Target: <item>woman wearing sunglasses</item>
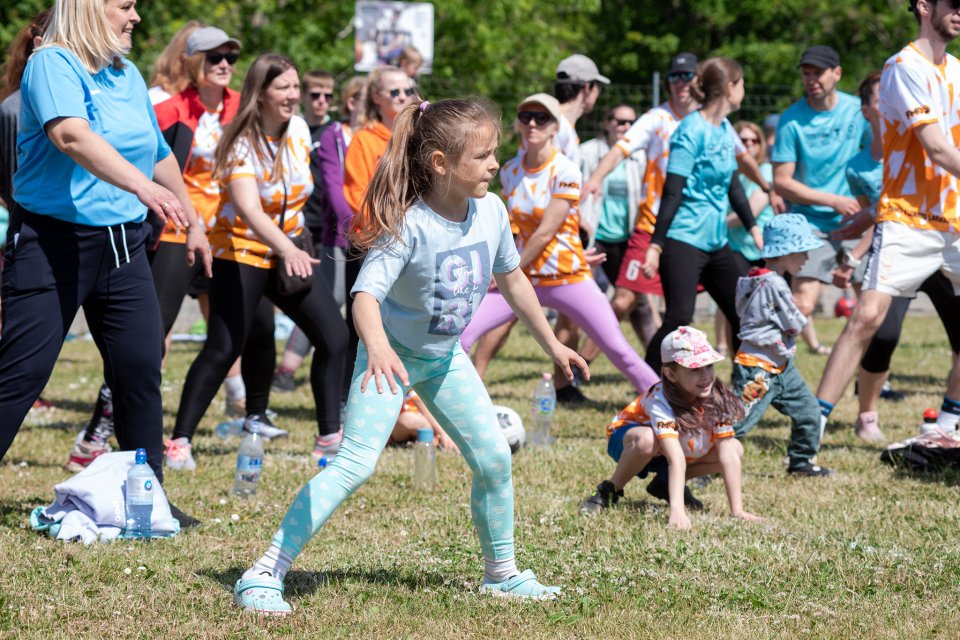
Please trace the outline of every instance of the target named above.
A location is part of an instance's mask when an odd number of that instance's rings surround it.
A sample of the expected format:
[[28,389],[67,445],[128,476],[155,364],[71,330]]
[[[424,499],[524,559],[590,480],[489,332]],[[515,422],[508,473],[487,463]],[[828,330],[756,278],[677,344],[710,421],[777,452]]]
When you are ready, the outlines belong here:
[[[415,98],[416,92],[413,80],[397,67],[388,66],[373,70],[368,78],[367,89],[359,119],[360,128],[355,133],[343,159],[343,192],[347,203],[355,215],[359,212],[362,198],[392,135],[396,116]],[[359,338],[354,327],[352,312],[352,296],[346,295],[346,320],[350,336],[346,360],[347,366],[352,369],[355,360]],[[362,262],[358,251],[348,246],[345,273],[345,291],[349,292],[356,281]],[[348,390],[350,376],[346,375],[347,388],[342,389],[344,401]],[[345,225],[342,233],[349,231],[349,226]]]
[[[565,314],[591,338],[641,394],[659,379],[636,353],[621,333],[618,322],[608,301],[593,279],[579,235],[579,204],[582,173],[577,166],[559,151],[553,141],[562,117],[557,99],[545,94],[535,94],[522,101],[517,110],[517,126],[525,151],[505,164],[500,173],[501,183],[520,252],[520,266],[531,280],[541,304]],[[512,311],[500,292],[490,292],[481,303],[461,337],[462,348],[468,353],[474,340],[513,317]],[[558,391],[568,385],[569,381],[557,379]]]

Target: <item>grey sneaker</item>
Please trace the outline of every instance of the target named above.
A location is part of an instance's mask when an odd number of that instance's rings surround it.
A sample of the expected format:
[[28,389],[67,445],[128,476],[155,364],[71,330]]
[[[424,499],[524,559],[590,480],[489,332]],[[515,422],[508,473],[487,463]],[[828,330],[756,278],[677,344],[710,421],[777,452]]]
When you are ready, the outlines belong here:
[[289,436],[288,431],[279,428],[274,425],[270,418],[265,415],[257,414],[251,414],[245,418],[243,430],[248,433],[252,424],[256,423],[259,427],[259,434],[264,440],[268,441],[277,438]]

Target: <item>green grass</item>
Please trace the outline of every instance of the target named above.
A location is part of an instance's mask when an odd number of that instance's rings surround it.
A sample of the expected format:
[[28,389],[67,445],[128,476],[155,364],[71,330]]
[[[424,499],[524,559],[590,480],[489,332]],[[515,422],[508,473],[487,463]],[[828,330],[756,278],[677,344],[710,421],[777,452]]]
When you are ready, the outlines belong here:
[[[294,565],[286,585],[296,613],[284,620],[261,620],[241,614],[231,603],[231,585],[265,547],[298,487],[311,477],[312,407],[307,384],[293,394],[275,394],[271,402],[292,438],[269,444],[259,496],[248,502],[229,497],[237,440],[223,442],[211,435],[224,403],[219,396],[201,425],[195,448],[199,471],[167,475],[166,490],[179,506],[205,524],[165,542],[82,545],[57,543],[27,528],[28,511],[51,501],[77,427],[86,420],[100,380],[98,356],[92,343],[68,342],[45,395],[60,407],[42,423],[24,427],[0,468],[0,637],[173,638],[342,637],[390,638],[459,637],[536,638],[956,638],[959,619],[955,605],[960,581],[956,476],[911,477],[880,464],[880,447],[861,443],[851,434],[857,406],[850,392],[838,406],[819,460],[839,473],[826,481],[789,479],[783,473],[788,421],[771,411],[745,443],[745,506],[767,520],[753,525],[730,520],[721,481],[697,490],[708,509],[693,516],[693,532],[670,531],[663,503],[647,499],[640,481],[628,485],[624,507],[590,519],[579,514],[576,505],[614,466],[605,453],[604,424],[631,399],[629,386],[606,360],[598,361],[585,392],[599,407],[557,411],[558,444],[550,450],[524,450],[514,457],[517,553],[521,568],[533,568],[546,583],[564,585],[565,597],[554,603],[522,604],[481,597],[475,592],[483,567],[468,511],[468,472],[460,456],[439,455],[439,491],[425,496],[411,492],[412,451],[386,450],[374,479],[342,506]],[[888,437],[899,439],[915,433],[923,408],[937,405],[951,358],[941,326],[933,317],[909,317],[893,366],[895,386],[908,398],[881,406],[881,424]],[[491,396],[525,414],[537,376],[548,364],[529,336],[518,328],[488,376]],[[164,384],[166,427],[170,431],[185,374],[198,346],[177,344],[171,352]],[[798,366],[814,387],[825,359],[802,353]],[[831,344],[842,325],[834,320],[817,322],[824,341]]]

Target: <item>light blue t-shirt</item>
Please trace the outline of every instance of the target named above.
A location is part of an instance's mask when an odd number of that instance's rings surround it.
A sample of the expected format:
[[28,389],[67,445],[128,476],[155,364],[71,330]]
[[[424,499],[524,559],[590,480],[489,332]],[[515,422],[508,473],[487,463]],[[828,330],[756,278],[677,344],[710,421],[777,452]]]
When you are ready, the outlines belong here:
[[[796,165],[794,178],[813,190],[851,197],[845,174],[847,162],[863,148],[868,148],[872,134],[868,123],[862,115],[859,98],[838,91],[839,101],[831,111],[815,111],[804,98],[790,106],[780,118],[771,159],[775,163],[792,162]],[[841,225],[841,215],[829,207],[819,205],[791,204],[791,212],[805,215],[812,225],[827,234]]]
[[883,171],[883,165],[882,160],[875,160],[868,147],[850,159],[846,168],[846,178],[853,197],[866,196],[872,206],[879,201],[882,189]]
[[670,139],[670,155],[666,172],[687,178],[680,205],[667,233],[667,237],[689,244],[703,251],[712,252],[720,249],[727,244],[726,213],[728,209],[728,195],[732,176],[737,167],[735,149],[734,130],[726,117],[718,127],[704,119],[699,110],[684,118]]
[[487,292],[492,273],[506,273],[518,268],[520,258],[511,232],[508,214],[502,200],[489,192],[483,199],[469,199],[469,208],[465,221],[461,223],[446,220],[420,200],[406,212],[400,241],[374,248],[367,254],[351,294],[367,292],[379,300],[384,327],[389,336],[407,348],[441,358],[452,350]]
[[[728,238],[731,249],[740,253],[749,261],[758,261],[761,257],[761,251],[757,247],[752,236],[743,226],[739,225],[734,227],[728,227]],[[769,204],[756,215],[756,223],[761,231],[767,222],[776,215],[773,209]],[[760,187],[744,175],[739,173],[738,177],[744,189],[745,196],[749,199]],[[773,183],[772,164],[764,162],[760,166],[761,174],[769,185]]]
[[597,240],[610,243],[619,243],[628,240],[632,231],[630,224],[629,197],[627,162],[620,162],[612,172],[604,179],[603,188],[602,208],[595,235]]
[[152,178],[156,163],[171,152],[162,136],[141,75],[132,63],[124,59],[125,66],[118,70],[110,66],[91,75],[72,52],[59,47],[50,47],[34,52],[26,67],[21,86],[20,128],[17,139],[19,169],[14,178],[14,199],[27,210],[73,223],[94,226],[107,226],[144,220],[147,210],[134,195],[96,177],[58,149],[48,138],[44,130],[45,124],[59,117],[77,117],[88,121],[92,131],[100,136],[148,178]]

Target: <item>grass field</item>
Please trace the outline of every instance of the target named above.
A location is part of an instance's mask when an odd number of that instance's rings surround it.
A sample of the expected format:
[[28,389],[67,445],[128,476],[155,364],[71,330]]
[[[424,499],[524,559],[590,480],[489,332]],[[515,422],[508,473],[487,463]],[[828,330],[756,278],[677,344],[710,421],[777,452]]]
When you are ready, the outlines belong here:
[[[514,456],[517,553],[521,568],[533,568],[545,583],[564,586],[563,599],[543,604],[512,603],[477,595],[482,564],[468,509],[468,472],[460,456],[439,455],[439,491],[428,495],[412,493],[412,451],[386,450],[375,477],[339,510],[301,556],[288,576],[287,594],[297,610],[288,619],[263,621],[240,613],[231,603],[231,585],[264,548],[296,490],[314,473],[308,463],[313,431],[308,384],[292,394],[274,394],[271,403],[291,438],[269,444],[259,496],[247,502],[229,497],[237,441],[220,441],[211,432],[221,419],[222,397],[209,410],[195,442],[197,473],[167,473],[166,488],[174,503],[205,523],[169,541],[83,545],[58,543],[30,531],[26,521],[31,508],[51,501],[76,430],[85,421],[100,382],[98,356],[91,342],[68,342],[45,395],[59,407],[39,424],[24,427],[0,469],[0,637],[171,638],[347,637],[380,638],[488,637],[505,638],[960,638],[957,476],[910,477],[879,463],[880,447],[859,442],[851,433],[857,407],[851,392],[837,407],[819,460],[839,473],[829,480],[785,477],[786,419],[771,412],[745,443],[745,507],[767,519],[755,525],[730,520],[721,481],[697,490],[708,511],[693,516],[693,532],[669,531],[664,503],[648,499],[640,481],[630,484],[623,507],[595,517],[581,516],[576,506],[613,468],[605,453],[604,424],[631,399],[630,388],[607,361],[598,361],[586,393],[597,406],[557,412],[557,444],[550,450],[524,450]],[[905,401],[881,405],[881,424],[888,437],[899,439],[915,433],[923,408],[938,405],[951,356],[941,327],[933,317],[909,317],[894,363],[894,386],[907,394]],[[518,329],[488,375],[492,398],[525,414],[537,376],[548,364],[530,337]],[[198,346],[174,344],[165,378],[165,424],[171,430],[184,375]],[[825,359],[802,353],[798,366],[814,387]],[[832,342],[842,325],[831,319],[817,324],[824,341]]]

